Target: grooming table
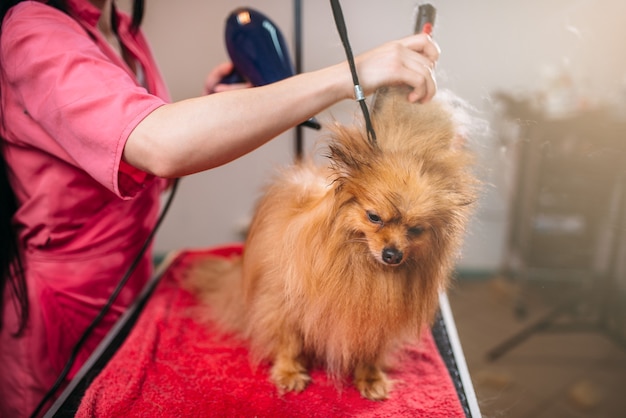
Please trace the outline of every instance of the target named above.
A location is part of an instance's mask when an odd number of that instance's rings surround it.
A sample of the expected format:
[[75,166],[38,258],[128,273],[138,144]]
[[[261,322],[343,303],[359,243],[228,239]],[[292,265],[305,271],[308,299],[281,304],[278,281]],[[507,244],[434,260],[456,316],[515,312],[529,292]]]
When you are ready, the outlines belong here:
[[380,403],[364,399],[350,383],[338,390],[321,369],[310,371],[313,381],[301,394],[290,393],[280,396],[268,378],[269,365],[252,368],[245,345],[234,338],[217,333],[210,325],[196,322],[198,306],[194,297],[178,285],[190,262],[209,255],[228,256],[241,254],[242,246],[237,244],[214,248],[182,251],[170,256],[157,271],[136,302],[120,320],[45,415],[49,417],[125,416],[198,417],[221,416],[293,417],[358,416],[377,417],[381,416],[481,417],[446,295],[442,294],[439,312],[431,332],[425,331],[418,345],[405,347],[400,354],[401,361],[388,375],[396,380],[389,399]]

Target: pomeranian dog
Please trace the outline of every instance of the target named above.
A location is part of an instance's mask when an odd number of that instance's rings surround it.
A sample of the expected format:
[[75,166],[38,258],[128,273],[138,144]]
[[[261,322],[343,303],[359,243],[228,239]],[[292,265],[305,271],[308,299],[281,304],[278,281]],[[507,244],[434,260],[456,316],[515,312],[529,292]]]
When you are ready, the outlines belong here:
[[209,259],[194,267],[190,278],[193,289],[210,307],[214,320],[226,331],[235,332],[248,342],[254,362],[271,362],[271,378],[280,392],[301,391],[312,381],[307,370],[320,364],[336,382],[350,376],[363,397],[374,400],[387,399],[391,388],[386,372],[389,358],[402,343],[418,338],[422,329],[430,324],[438,307],[438,294],[447,287],[477,191],[477,181],[472,171],[472,159],[465,147],[454,144],[458,137],[453,117],[442,103],[414,104],[408,102],[406,91],[397,87],[377,92],[371,116],[378,142],[370,142],[362,126],[333,125],[326,148],[329,165],[304,160],[279,171],[258,202],[241,260]]

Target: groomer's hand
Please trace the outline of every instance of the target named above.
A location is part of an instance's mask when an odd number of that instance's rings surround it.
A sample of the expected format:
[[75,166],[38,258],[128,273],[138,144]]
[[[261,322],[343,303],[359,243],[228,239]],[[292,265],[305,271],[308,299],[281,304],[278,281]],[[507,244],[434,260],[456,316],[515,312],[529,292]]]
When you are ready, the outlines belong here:
[[220,82],[224,77],[228,75],[233,71],[234,67],[233,62],[224,62],[215,67],[206,77],[204,85],[204,94],[206,95],[231,90],[235,90],[244,88],[248,88],[252,86],[250,82],[243,83],[225,84]]
[[377,88],[389,85],[409,85],[412,89],[408,97],[411,102],[427,102],[435,95],[437,88],[434,72],[435,66],[440,54],[440,48],[429,35],[421,33],[387,43],[366,53],[357,56],[355,60],[360,83],[366,95],[373,93]]

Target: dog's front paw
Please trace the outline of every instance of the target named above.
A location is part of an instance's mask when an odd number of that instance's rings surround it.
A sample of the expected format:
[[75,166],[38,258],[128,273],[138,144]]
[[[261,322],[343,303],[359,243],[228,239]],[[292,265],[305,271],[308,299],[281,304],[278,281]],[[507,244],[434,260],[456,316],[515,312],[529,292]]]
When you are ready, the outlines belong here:
[[384,372],[377,367],[372,365],[360,365],[355,369],[354,378],[355,385],[363,397],[372,400],[383,400],[387,399],[391,388],[391,384]]
[[292,391],[299,392],[305,389],[307,385],[311,382],[311,378],[304,367],[297,362],[293,362],[289,363],[285,362],[280,362],[273,365],[271,372],[271,378],[281,394]]

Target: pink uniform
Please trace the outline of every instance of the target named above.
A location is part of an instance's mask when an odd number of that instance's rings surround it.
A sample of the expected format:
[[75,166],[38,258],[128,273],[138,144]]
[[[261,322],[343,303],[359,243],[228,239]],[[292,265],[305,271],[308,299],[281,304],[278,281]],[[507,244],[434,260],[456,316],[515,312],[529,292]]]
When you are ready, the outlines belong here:
[[[25,336],[16,339],[10,334],[18,328],[12,302],[5,300],[5,323],[0,335],[0,417],[28,416],[61,371],[79,337],[98,312],[128,268],[155,223],[159,208],[159,196],[166,182],[136,169],[122,161],[123,148],[129,135],[141,120],[158,107],[169,101],[168,94],[143,35],[130,33],[128,16],[119,15],[119,37],[139,68],[139,78],[109,45],[95,27],[101,13],[86,0],[68,0],[73,17],[37,1],[21,2],[6,15],[0,38],[0,86],[3,150],[6,159],[13,172],[13,185],[21,205],[15,217],[21,242],[24,246],[30,302],[30,321]],[[110,312],[83,348],[70,374],[71,378],[128,305],[132,302],[151,274],[151,256],[149,251]]]

